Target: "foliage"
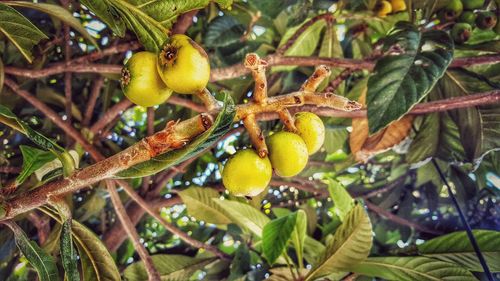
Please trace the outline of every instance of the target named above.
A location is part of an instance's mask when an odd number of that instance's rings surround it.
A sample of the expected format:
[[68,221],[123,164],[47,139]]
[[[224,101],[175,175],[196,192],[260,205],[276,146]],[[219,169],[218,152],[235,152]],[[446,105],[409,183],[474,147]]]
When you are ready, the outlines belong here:
[[[499,33],[474,28],[467,43],[455,44],[449,34],[450,26],[435,18],[444,1],[404,1],[410,9],[380,18],[373,11],[377,1],[293,0],[267,1],[198,0],[192,1],[170,0],[81,0],[66,6],[55,1],[5,1],[0,4],[0,225],[0,280],[148,280],[146,267],[118,221],[103,181],[59,199],[49,193],[34,199],[50,203],[6,221],[12,199],[21,198],[55,183],[82,184],[86,179],[69,180],[66,176],[92,168],[97,157],[85,149],[81,139],[105,157],[117,154],[155,132],[199,114],[201,101],[194,95],[174,95],[165,103],[149,109],[128,104],[120,88],[119,69],[135,50],[158,51],[173,31],[183,31],[206,50],[213,70],[209,89],[223,107],[215,113],[212,127],[183,146],[112,174],[112,179],[126,181],[164,221],[162,226],[128,197],[120,193],[130,217],[162,280],[340,280],[356,274],[360,280],[475,280],[488,278],[438,173],[443,172],[467,218],[479,248],[491,272],[500,273],[499,190],[500,107],[489,99],[487,104],[435,111],[419,115],[408,114],[416,108],[429,108],[429,103],[458,98],[469,100],[481,92],[498,101],[500,85]],[[311,76],[319,58],[332,64],[330,75],[320,84],[318,92],[332,92],[364,104],[368,115],[330,110],[317,103],[303,107],[320,115],[327,129],[323,149],[309,158],[308,167],[293,179],[274,176],[266,190],[255,197],[236,197],[222,188],[220,169],[235,150],[249,147],[251,140],[236,116],[236,106],[249,103],[254,87],[252,77],[241,70],[241,62],[249,52],[255,52],[271,65],[266,76],[269,97],[299,90],[304,80]],[[272,112],[266,112],[260,125],[265,135],[283,129]],[[487,9],[498,11],[498,1],[489,1]],[[66,210],[54,209],[55,202],[64,202]],[[69,42],[65,41],[64,26],[70,27]],[[475,61],[490,58],[490,63]]]

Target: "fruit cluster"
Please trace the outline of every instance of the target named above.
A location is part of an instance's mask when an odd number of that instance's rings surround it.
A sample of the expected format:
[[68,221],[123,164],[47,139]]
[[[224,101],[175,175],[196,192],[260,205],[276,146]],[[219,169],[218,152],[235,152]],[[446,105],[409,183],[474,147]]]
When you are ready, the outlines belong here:
[[399,12],[404,11],[407,9],[406,5],[405,0],[391,0],[389,1],[384,0],[377,2],[377,3],[374,8],[374,11],[378,17],[384,17],[387,15],[391,13],[395,13]]
[[164,45],[161,51],[157,54],[145,51],[133,54],[122,70],[121,85],[124,93],[127,98],[135,104],[147,107],[158,105],[166,101],[171,95],[174,92],[182,94],[202,94],[208,82],[210,74],[210,66],[207,55],[203,49],[186,35],[177,34],[172,36]]
[[497,16],[493,11],[483,10],[485,2],[484,0],[448,0],[444,6],[437,11],[437,16],[441,23],[450,23],[452,26],[451,31],[451,35],[456,44],[462,44],[469,40],[473,30],[476,26],[478,29],[489,30],[495,28],[495,31],[500,34],[500,24],[497,20]]
[[273,169],[278,176],[285,177],[292,177],[300,173],[305,167],[308,160],[308,156],[317,152],[323,144],[325,136],[325,128],[321,119],[313,113],[309,112],[300,112],[295,114],[294,119],[294,131],[283,130],[270,135],[266,140],[269,152],[267,156],[259,155],[254,149],[246,149],[236,152],[227,162],[222,172],[222,180],[224,185],[233,195],[240,196],[254,196],[262,192],[268,185],[271,179]]

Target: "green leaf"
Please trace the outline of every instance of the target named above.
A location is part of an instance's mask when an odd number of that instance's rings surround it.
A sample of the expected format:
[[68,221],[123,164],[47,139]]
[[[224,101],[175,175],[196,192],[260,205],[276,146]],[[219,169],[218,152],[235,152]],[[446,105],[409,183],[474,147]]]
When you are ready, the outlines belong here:
[[13,231],[16,241],[17,246],[32,266],[34,267],[38,274],[39,279],[42,281],[46,281],[59,280],[59,276],[57,267],[54,258],[43,251],[34,241],[30,241],[22,229],[16,224],[12,222],[6,224]]
[[248,247],[245,243],[241,243],[238,247],[232,260],[230,267],[230,274],[226,280],[231,281],[237,280],[242,277],[251,270],[251,256]]
[[365,261],[352,267],[350,270],[356,273],[369,276],[382,278],[387,280],[410,281],[416,280],[423,281],[452,280],[477,280],[470,272],[454,264],[445,262],[430,258],[416,256],[418,257],[375,257],[369,258]]
[[262,234],[262,245],[263,253],[266,258],[271,266],[275,262],[278,257],[282,254],[286,247],[289,239],[290,239],[295,228],[297,217],[297,213],[291,213],[291,214],[275,219],[266,224],[263,229]]
[[[413,25],[400,21],[386,39],[385,48],[387,49],[391,46],[396,44],[405,51],[401,54],[385,56],[377,62],[374,71],[368,82],[367,102],[369,129],[371,135],[386,127],[392,122],[399,119],[407,113],[411,108],[425,97],[444,73],[452,59],[453,51],[453,43],[449,35],[443,31],[429,31],[421,32]],[[436,45],[433,50],[422,51],[422,45],[430,46],[432,44]]]
[[307,213],[303,210],[299,209],[296,213],[297,213],[297,217],[294,229],[292,233],[291,240],[294,246],[298,261],[301,268],[303,268],[303,261],[304,248],[305,240],[307,236]]
[[241,37],[244,33],[246,29],[244,25],[239,22],[231,16],[226,15],[224,16],[215,18],[214,20],[210,22],[207,32],[203,35],[204,39],[205,45],[210,48],[217,47],[225,47],[237,43],[241,43]]
[[235,110],[233,100],[226,93],[224,100],[224,105],[210,129],[205,132],[192,141],[187,145],[182,148],[171,151],[139,164],[119,173],[115,176],[119,178],[134,178],[152,175],[177,164],[190,158],[194,157],[215,143],[222,136],[230,130],[235,114]]
[[212,199],[218,206],[222,208],[227,216],[235,223],[243,229],[247,229],[257,236],[257,237],[261,237],[264,226],[271,220],[261,212],[253,207],[247,204],[235,201],[215,199]]
[[415,163],[423,161],[431,157],[437,157],[445,161],[462,161],[465,157],[465,153],[460,138],[459,131],[456,124],[451,119],[447,113],[432,113],[423,117],[422,124],[416,136],[410,146],[406,159],[410,163]]
[[[500,122],[500,108],[497,106],[489,107],[470,107],[457,110],[452,110],[448,112],[450,116],[457,125],[460,133],[460,139],[465,151],[466,161],[473,162],[479,160],[488,153],[499,149],[500,145],[500,130],[497,123]],[[480,84],[479,90],[489,90],[491,89],[487,84],[464,72],[449,70],[446,74],[440,81],[438,85],[439,89],[437,95],[441,98],[445,98],[465,96],[469,95],[473,93],[469,88],[469,84]]]
[[[26,135],[32,141],[39,146],[45,149],[55,153],[60,153],[66,151],[56,143],[38,132],[34,130],[27,124],[23,121],[18,118],[11,110],[4,106],[0,104],[0,122],[5,124],[17,130]],[[1,4],[0,2],[0,15],[1,13]]]
[[328,184],[328,190],[332,199],[334,203],[333,207],[335,214],[339,217],[342,222],[352,209],[354,206],[354,201],[351,196],[343,186],[338,182],[332,179],[329,179]]
[[327,153],[335,153],[344,148],[344,147],[349,135],[349,133],[346,126],[327,126],[325,132],[325,138],[324,147]]
[[[137,0],[130,0],[126,1],[120,0],[83,0],[84,4],[110,26],[117,35],[124,36],[124,24],[137,35],[139,40],[146,50],[151,51],[158,51],[167,38],[169,30],[179,15],[192,10],[201,9],[209,5],[211,1],[207,0],[178,1],[170,0],[166,1],[156,0],[149,1]],[[232,4],[232,0],[216,0],[215,2],[224,8],[228,7]]]
[[22,1],[7,1],[6,4],[10,6],[15,6],[33,9],[37,10],[50,15],[64,22],[80,33],[80,34],[95,46],[98,47],[98,45],[94,38],[93,38],[81,24],[69,11],[58,5],[42,3],[37,3]]
[[[445,235],[429,240],[422,244],[417,246],[419,254],[432,258],[447,262],[454,263],[472,271],[484,271],[471,244],[465,231],[460,231]],[[473,234],[486,261],[491,271],[496,272],[500,272],[500,264],[497,262],[500,261],[500,231],[482,230],[473,230]]]
[[16,185],[20,185],[32,174],[37,170],[47,163],[55,159],[57,157],[53,153],[28,146],[24,145],[20,145],[20,149],[23,156],[23,166],[21,172],[16,179]]
[[79,253],[82,266],[82,280],[87,281],[116,281],[121,280],[120,274],[112,257],[103,243],[100,238],[96,236],[93,232],[83,225],[76,221],[72,221],[72,230]]
[[210,188],[196,187],[191,187],[178,193],[186,207],[189,215],[193,216],[198,220],[204,221],[208,223],[225,225],[231,223],[231,219],[230,219],[224,214],[224,210],[211,199],[220,197],[219,193],[215,190]]
[[73,244],[72,234],[71,230],[72,220],[68,219],[62,224],[62,229],[60,241],[60,245],[62,265],[63,265],[66,275],[67,280],[72,281],[80,281],[80,276],[78,270],[77,260],[77,256],[75,248]]
[[[188,280],[194,272],[215,260],[212,258],[196,258],[180,255],[154,255],[151,256],[154,266],[160,274],[162,280],[167,280],[172,281],[177,280],[179,281]],[[126,268],[124,272],[125,281],[138,281],[149,280],[142,261],[134,263]]]
[[326,250],[322,253],[320,258],[310,271],[305,280],[311,280],[337,272],[346,270],[354,265],[363,261],[368,257],[372,244],[372,227],[368,216],[361,204],[357,204],[349,213],[345,220],[335,233],[333,237],[328,244]]
[[[5,76],[4,65],[2,59],[0,59],[0,93],[2,93],[4,81]],[[1,118],[0,120],[1,122]]]
[[31,51],[34,46],[39,43],[40,40],[44,39],[48,39],[48,37],[19,12],[12,8],[0,2],[0,33],[4,34],[16,47],[29,62],[31,63],[33,59]]
[[[321,36],[321,32],[326,24],[324,20],[321,20],[316,22],[310,26],[302,33],[298,37],[292,45],[285,51],[284,56],[308,56],[312,55],[317,48]],[[285,44],[295,33],[302,25],[300,25],[293,28],[289,28],[283,36],[280,42],[279,47]],[[273,67],[273,71],[289,71],[297,67],[295,66],[281,66],[277,67]],[[305,20],[303,24],[307,22],[309,20]]]
[[119,16],[117,11],[108,1],[98,0],[81,0],[80,2],[87,7],[109,27],[117,36],[122,37],[125,35],[125,28],[126,30],[125,24]]
[[[331,24],[327,24],[326,29],[319,51],[319,57],[338,58],[344,58],[343,50],[337,35],[337,30],[335,25]],[[329,82],[340,74],[344,70],[341,68],[332,68],[330,78],[325,80],[320,86],[317,90],[321,91],[327,86]],[[343,95],[345,87],[345,82],[343,81],[336,90],[336,94]]]

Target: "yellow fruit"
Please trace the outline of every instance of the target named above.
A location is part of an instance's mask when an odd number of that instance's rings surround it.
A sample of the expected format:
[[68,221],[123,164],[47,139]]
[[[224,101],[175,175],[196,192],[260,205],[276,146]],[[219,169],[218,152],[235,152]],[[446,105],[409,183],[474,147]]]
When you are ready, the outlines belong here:
[[406,4],[404,0],[391,0],[392,12],[396,12],[405,11],[407,7],[406,8]]
[[301,136],[307,146],[308,154],[311,155],[317,152],[322,146],[324,142],[325,136],[325,127],[322,121],[316,114],[309,112],[300,112],[295,115],[295,125],[297,129],[297,133]]
[[303,139],[298,134],[282,131],[268,137],[267,142],[269,153],[269,158],[275,173],[282,177],[291,177],[296,175],[304,169],[308,160],[308,149]]
[[183,94],[192,94],[204,89],[209,81],[210,71],[210,66],[207,54],[200,46],[186,35],[177,34],[170,37],[169,41],[167,41],[159,55],[158,64],[158,71],[165,84],[175,92]]
[[222,172],[222,180],[225,188],[235,196],[255,196],[262,192],[268,185],[272,176],[272,169],[270,161],[268,157],[260,158],[256,152],[252,149],[245,149],[240,151],[239,151],[228,160]]
[[122,70],[122,76],[120,80],[123,91],[126,97],[135,104],[147,107],[158,105],[166,101],[172,93],[172,90],[170,89],[164,84],[157,71],[157,57],[154,53],[148,52],[138,52],[129,59]]
[[392,12],[392,7],[390,2],[384,0],[379,2],[378,2],[375,8],[376,15],[380,17],[384,17],[388,14]]

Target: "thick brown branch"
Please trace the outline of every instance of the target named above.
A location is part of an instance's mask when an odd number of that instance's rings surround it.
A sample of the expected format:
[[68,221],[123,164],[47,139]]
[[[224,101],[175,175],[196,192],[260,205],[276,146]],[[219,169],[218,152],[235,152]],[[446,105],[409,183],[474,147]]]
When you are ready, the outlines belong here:
[[7,166],[3,166],[1,167],[0,168],[0,173],[13,174],[19,174],[22,170],[22,168],[18,167]]
[[[119,74],[123,65],[95,64],[85,63],[91,55],[71,61],[69,64],[63,63],[59,63],[53,64],[46,68],[37,70],[6,66],[3,71],[7,74],[35,79],[66,72],[85,73]],[[314,57],[302,57],[270,55],[262,59],[267,61],[270,66],[286,65],[316,66],[321,64],[332,67],[372,70],[376,62],[371,59],[362,60],[358,59],[330,58]],[[237,64],[229,67],[216,69],[212,70],[210,82],[234,78],[245,75],[251,72],[241,64]],[[496,63],[500,62],[500,54],[494,54],[492,55],[486,55],[470,57],[456,58],[450,65],[450,67],[465,67],[474,65]]]

